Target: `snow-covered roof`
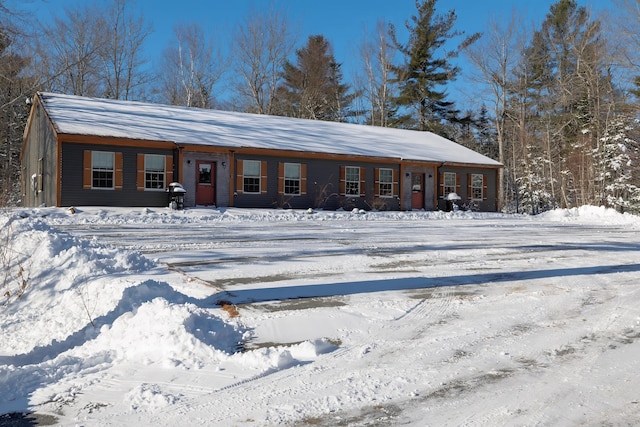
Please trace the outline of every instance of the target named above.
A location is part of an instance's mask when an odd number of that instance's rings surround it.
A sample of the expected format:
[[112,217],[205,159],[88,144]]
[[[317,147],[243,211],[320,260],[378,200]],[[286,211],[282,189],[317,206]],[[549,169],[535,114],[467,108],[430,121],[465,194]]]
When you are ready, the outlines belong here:
[[204,109],[189,108],[148,103],[93,98],[49,93],[38,93],[40,98],[57,132],[63,134],[117,137],[155,141],[172,141],[179,145],[187,144],[236,148],[250,148],[287,150],[344,155],[356,155],[442,163],[446,162],[481,165],[500,166],[498,162],[434,133],[342,123]]

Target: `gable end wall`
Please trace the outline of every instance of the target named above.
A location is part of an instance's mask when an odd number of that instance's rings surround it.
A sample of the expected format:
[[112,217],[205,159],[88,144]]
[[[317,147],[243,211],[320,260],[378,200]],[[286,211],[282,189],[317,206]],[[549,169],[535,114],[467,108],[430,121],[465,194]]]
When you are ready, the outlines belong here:
[[33,114],[29,123],[30,128],[26,135],[22,155],[21,165],[22,183],[22,205],[27,207],[46,206],[57,206],[57,141],[51,125],[40,103],[35,102]]

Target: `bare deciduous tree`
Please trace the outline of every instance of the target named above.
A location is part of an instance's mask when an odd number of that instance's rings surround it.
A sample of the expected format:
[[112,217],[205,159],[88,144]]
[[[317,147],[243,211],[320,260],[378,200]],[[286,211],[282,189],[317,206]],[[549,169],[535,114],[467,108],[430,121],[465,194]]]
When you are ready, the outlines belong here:
[[271,4],[267,11],[252,10],[247,17],[244,25],[238,25],[233,37],[234,47],[234,69],[239,79],[235,85],[241,104],[245,105],[244,111],[262,114],[273,114],[273,103],[278,85],[281,81],[282,68],[294,47],[294,40],[286,15]]
[[78,95],[107,97],[118,99],[129,99],[136,97],[134,93],[145,81],[145,74],[142,70],[144,59],[142,54],[144,42],[151,31],[143,16],[136,16],[130,11],[134,0],[110,0],[104,7],[94,4],[66,8],[60,16],[53,16],[51,22],[40,24],[38,37],[34,37],[30,56],[34,59],[31,72],[40,82],[39,89]]
[[160,78],[161,82],[160,95],[164,101],[174,105],[181,105],[189,107],[212,108],[215,100],[214,95],[214,87],[220,80],[225,70],[225,61],[211,38],[206,37],[201,27],[196,23],[188,25],[180,25],[175,28],[176,42],[164,51]]
[[[479,74],[478,81],[490,90],[490,103],[493,107],[492,114],[494,118],[494,123],[498,148],[498,160],[508,168],[513,165],[507,165],[505,157],[505,123],[508,112],[508,98],[511,74],[515,66],[520,50],[516,30],[522,26],[514,11],[510,20],[502,25],[496,21],[490,20],[483,35],[476,43],[469,46],[465,51],[467,57],[476,68]],[[499,170],[499,200],[504,202],[504,169]]]
[[95,6],[89,5],[73,9],[65,8],[63,16],[55,16],[50,24],[41,27],[42,37],[38,37],[36,41],[37,65],[40,69],[39,74],[52,77],[42,86],[46,90],[84,96],[101,96],[104,92],[100,76],[100,67],[98,52],[101,47],[104,30],[104,21],[99,10]]
[[113,0],[103,16],[105,32],[98,53],[102,67],[102,78],[105,88],[104,96],[115,99],[129,99],[136,98],[143,89],[142,86],[149,80],[147,74],[140,69],[146,61],[143,55],[144,42],[151,33],[151,27],[146,22],[144,16],[134,16],[131,12],[131,7],[134,3],[128,0]]
[[392,63],[395,50],[391,46],[387,30],[387,24],[383,21],[378,21],[373,34],[366,34],[360,47],[360,75],[357,79],[360,83],[358,92],[365,101],[367,110],[366,123],[377,126],[388,126],[389,120],[395,111],[391,104],[394,93],[394,87],[391,81]]

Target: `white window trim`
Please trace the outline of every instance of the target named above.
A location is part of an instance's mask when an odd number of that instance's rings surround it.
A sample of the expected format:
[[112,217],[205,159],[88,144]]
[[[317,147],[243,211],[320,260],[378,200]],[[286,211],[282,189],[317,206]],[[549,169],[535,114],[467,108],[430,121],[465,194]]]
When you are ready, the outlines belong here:
[[[345,181],[345,196],[350,197],[359,197],[361,194],[360,167],[356,166],[345,166],[345,175],[344,179]],[[349,173],[348,174],[349,169],[353,169],[357,170],[357,180],[353,181],[348,179]],[[349,183],[356,183],[358,188],[357,194],[349,193]]]
[[[91,190],[115,190],[115,168],[116,167],[115,162],[115,152],[99,151],[91,151]],[[112,187],[96,187],[93,185],[94,181],[93,176],[95,169],[94,164],[93,153],[110,154],[112,158],[112,166],[111,170],[112,176]],[[107,170],[105,169],[99,169],[102,170]]]
[[[484,175],[482,174],[471,174],[471,193],[469,198],[474,201],[482,201],[484,198]],[[474,191],[475,188],[479,188],[480,192],[480,196],[479,198],[473,197]],[[479,182],[480,183],[479,187],[474,187],[474,177],[480,177]]]
[[[166,191],[167,185],[166,156],[162,155],[154,154],[144,154],[144,191]],[[147,187],[147,181],[146,177],[147,173],[147,159],[152,156],[155,157],[161,157],[163,166],[163,181],[162,186],[157,188]]]
[[[243,194],[262,194],[261,190],[262,172],[261,168],[262,166],[262,162],[258,160],[243,160],[243,170],[242,189]],[[258,178],[258,191],[246,191],[244,180],[246,178]],[[245,170],[246,172],[246,166],[247,162],[258,163],[258,176],[250,175],[246,175]]]
[[[302,168],[300,163],[292,163],[286,162],[288,163],[284,163],[283,190],[283,194],[289,196],[300,196],[302,193]],[[288,180],[298,180],[298,193],[287,193],[286,190],[287,187],[286,182]],[[286,172],[287,170],[287,165],[292,165],[297,166],[298,170],[298,178],[287,178]]]
[[[457,195],[457,173],[453,172],[444,172],[443,175],[443,198],[447,198],[448,194],[452,193],[456,193]],[[453,176],[453,185],[447,185],[447,176]],[[453,191],[447,191],[447,188],[453,188]]]
[[[394,198],[394,180],[393,178],[394,174],[394,170],[390,168],[379,168],[378,175],[378,193],[380,198]],[[390,194],[386,195],[382,195],[382,184],[390,184]],[[390,172],[390,181],[382,181],[382,171],[386,171]]]

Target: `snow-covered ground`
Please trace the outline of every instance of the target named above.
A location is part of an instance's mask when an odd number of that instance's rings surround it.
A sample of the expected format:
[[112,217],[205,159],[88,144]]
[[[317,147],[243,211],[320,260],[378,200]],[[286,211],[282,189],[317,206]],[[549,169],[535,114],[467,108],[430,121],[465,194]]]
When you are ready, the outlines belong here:
[[210,426],[319,425],[640,425],[640,218],[601,208],[585,207],[535,216],[426,212],[324,212],[224,209],[137,209],[77,208],[75,214],[56,208],[6,210],[0,214],[0,298],[0,415],[0,425],[17,422],[15,412],[45,414],[37,420],[68,426],[151,426],[206,425]]

